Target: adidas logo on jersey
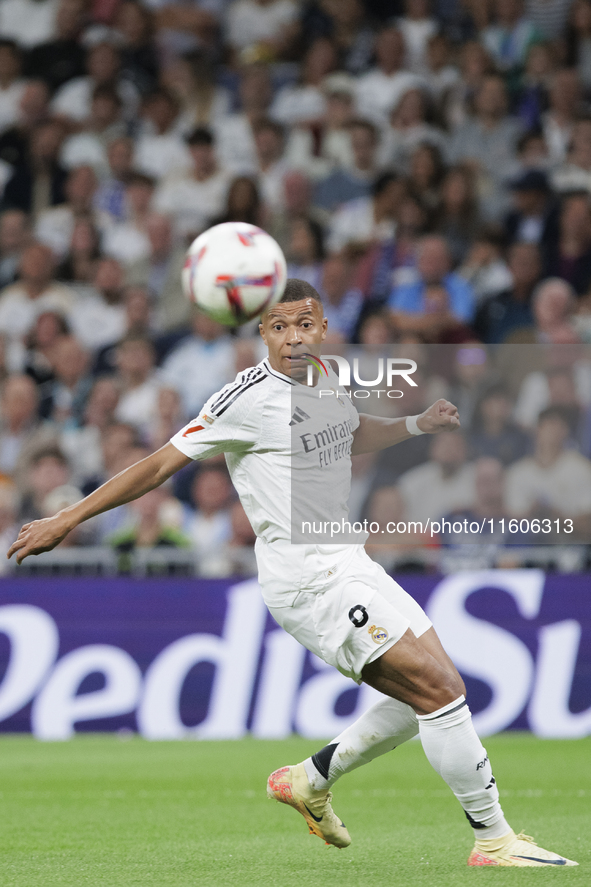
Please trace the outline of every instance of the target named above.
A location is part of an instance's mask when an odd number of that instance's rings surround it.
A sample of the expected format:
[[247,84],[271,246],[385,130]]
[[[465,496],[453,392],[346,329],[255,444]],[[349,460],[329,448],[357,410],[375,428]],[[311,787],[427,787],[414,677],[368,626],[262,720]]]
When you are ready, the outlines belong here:
[[310,419],[310,416],[304,411],[300,407],[296,407],[290,422],[289,425],[293,426],[306,420]]

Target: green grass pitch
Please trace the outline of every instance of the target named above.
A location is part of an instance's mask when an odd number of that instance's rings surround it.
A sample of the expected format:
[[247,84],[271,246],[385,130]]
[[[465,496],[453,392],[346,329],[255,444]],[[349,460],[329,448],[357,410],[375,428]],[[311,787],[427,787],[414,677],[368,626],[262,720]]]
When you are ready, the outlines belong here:
[[265,782],[269,771],[307,756],[322,744],[306,740],[266,741],[150,743],[137,738],[86,735],[67,743],[39,743],[29,737],[11,736],[0,739],[0,886],[5,887],[84,887],[150,887],[273,885],[307,887],[454,886],[472,884],[524,885],[558,883],[591,885],[591,741],[541,741],[522,733],[488,738],[486,744],[504,800],[505,813],[513,826],[535,836],[541,844],[580,861],[580,868],[522,869],[467,869],[472,833],[452,794],[428,765],[418,741],[411,743],[348,775],[335,786],[334,806],[352,833],[353,844],[341,852],[308,835],[304,821],[295,811],[265,798]]

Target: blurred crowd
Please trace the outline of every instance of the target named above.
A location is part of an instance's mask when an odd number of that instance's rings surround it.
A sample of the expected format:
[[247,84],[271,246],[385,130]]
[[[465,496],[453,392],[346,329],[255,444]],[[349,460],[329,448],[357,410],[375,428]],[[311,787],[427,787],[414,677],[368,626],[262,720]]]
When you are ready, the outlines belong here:
[[[180,273],[187,244],[210,224],[232,220],[252,222],[272,233],[286,253],[290,276],[308,280],[322,294],[333,345],[432,344],[477,348],[477,344],[573,346],[591,344],[591,0],[2,0],[0,10],[0,541],[10,541],[21,521],[52,514],[163,443],[197,411],[208,396],[262,356],[254,324],[232,333],[192,310],[180,291]],[[139,546],[195,549],[205,575],[251,570],[253,535],[221,462],[187,468],[168,486],[77,529],[68,545],[111,545],[125,558]],[[533,458],[548,436],[537,414],[556,406],[550,391],[563,387],[567,418],[549,415],[561,453],[580,456],[580,475],[586,477],[591,432],[584,422],[591,395],[574,363],[548,372],[519,397],[529,418],[508,433],[510,457],[466,441],[476,490],[521,458]],[[380,474],[374,464],[363,476],[382,478],[363,508],[397,511],[402,487],[391,457]],[[466,431],[483,439],[499,420],[504,382]],[[434,443],[422,461],[445,464],[447,443]],[[459,508],[475,508],[474,499],[454,503]],[[419,486],[406,500],[421,501]],[[513,401],[504,410],[516,422]]]

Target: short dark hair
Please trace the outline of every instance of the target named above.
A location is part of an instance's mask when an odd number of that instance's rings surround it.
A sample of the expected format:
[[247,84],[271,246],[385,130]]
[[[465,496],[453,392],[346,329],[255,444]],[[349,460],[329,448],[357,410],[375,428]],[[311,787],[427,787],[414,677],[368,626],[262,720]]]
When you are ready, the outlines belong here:
[[295,278],[288,278],[283,295],[280,301],[282,303],[286,303],[299,301],[310,298],[322,305],[322,301],[321,297],[315,288],[306,281]]
[[378,176],[373,183],[371,190],[371,194],[375,197],[380,195],[388,188],[391,183],[401,181],[400,176],[396,173],[392,171],[387,171]]
[[186,138],[186,143],[190,146],[212,146],[214,143],[214,138],[210,130],[205,127],[196,127]]

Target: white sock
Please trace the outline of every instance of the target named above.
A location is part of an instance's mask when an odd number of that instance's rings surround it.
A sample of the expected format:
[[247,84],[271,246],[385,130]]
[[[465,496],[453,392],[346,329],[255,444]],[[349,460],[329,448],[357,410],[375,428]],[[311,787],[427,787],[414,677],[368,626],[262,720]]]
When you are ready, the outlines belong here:
[[410,706],[391,698],[386,697],[371,708],[320,751],[305,761],[304,765],[311,787],[317,790],[326,790],[342,775],[355,769],[409,740],[420,731],[416,714]]
[[471,714],[463,695],[456,700],[431,714],[418,716],[420,736],[424,751],[430,763],[446,782],[460,803],[478,839],[488,839],[501,837],[510,831],[499,802],[499,794],[487,754],[473,727]]

